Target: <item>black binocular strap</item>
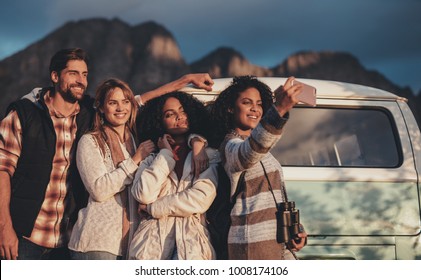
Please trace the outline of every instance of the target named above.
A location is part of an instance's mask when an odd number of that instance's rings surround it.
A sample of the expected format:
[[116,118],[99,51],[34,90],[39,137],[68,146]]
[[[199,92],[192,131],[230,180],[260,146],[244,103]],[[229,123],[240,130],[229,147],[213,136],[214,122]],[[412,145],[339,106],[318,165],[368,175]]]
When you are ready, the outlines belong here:
[[[277,201],[276,200],[272,186],[265,168],[261,160],[260,163],[262,167],[266,178],[269,186],[269,188],[271,192],[275,202],[276,208],[279,210]],[[285,200],[285,202],[288,202],[288,199],[284,184],[281,181],[281,190],[284,196]]]
[[[261,160],[260,163],[263,169],[264,173],[269,185],[269,188],[271,192],[275,202],[276,209],[279,211],[280,211],[279,207],[274,194],[273,189],[268,176],[265,168]],[[281,181],[281,190],[283,193],[285,200],[285,202],[288,202],[288,200],[284,184]],[[286,247],[291,253],[294,257],[294,258],[298,260],[298,256],[295,253],[289,246],[288,244],[285,244]]]

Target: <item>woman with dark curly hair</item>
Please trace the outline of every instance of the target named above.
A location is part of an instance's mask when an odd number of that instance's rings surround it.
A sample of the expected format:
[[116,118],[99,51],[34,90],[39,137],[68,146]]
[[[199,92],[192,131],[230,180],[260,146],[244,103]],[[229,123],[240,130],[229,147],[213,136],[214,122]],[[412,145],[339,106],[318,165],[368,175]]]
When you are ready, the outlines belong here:
[[160,98],[157,98],[150,101],[144,106],[140,108],[137,123],[137,128],[139,141],[142,142],[150,139],[154,142],[157,143],[159,137],[163,135],[167,129],[162,119],[163,115],[162,109],[169,98],[177,98],[183,106],[185,113],[189,116],[196,116],[189,119],[189,132],[206,136],[205,135],[209,134],[209,131],[204,124],[208,121],[208,114],[203,103],[191,95],[179,91],[168,93],[168,94]]
[[307,235],[304,231],[298,234],[299,240],[286,243],[277,243],[277,224],[276,215],[278,203],[287,201],[282,169],[278,161],[271,155],[270,150],[281,137],[283,127],[287,121],[290,109],[298,102],[297,96],[303,89],[298,85],[292,85],[293,77],[287,79],[284,85],[275,90],[274,96],[268,86],[252,76],[241,76],[234,78],[230,86],[223,91],[211,106],[210,111],[214,126],[212,130],[214,135],[210,140],[211,145],[220,147],[221,158],[224,168],[231,180],[231,197],[235,193],[241,174],[246,171],[231,213],[231,225],[228,236],[228,259],[294,259],[295,255],[290,251],[297,251],[305,245]]
[[207,113],[203,104],[191,95],[183,92],[174,92],[148,102],[140,113],[140,122],[138,127],[141,141],[145,139],[151,139],[159,148],[159,152],[148,157],[142,162],[135,176],[132,190],[132,194],[140,204],[139,210],[143,216],[130,246],[129,259],[215,259],[215,253],[211,243],[205,220],[204,214],[214,199],[216,194],[218,150],[206,149],[209,159],[209,167],[196,178],[192,172],[192,165],[190,160],[192,156],[191,149],[188,144],[189,136],[193,133],[199,133],[205,136]]

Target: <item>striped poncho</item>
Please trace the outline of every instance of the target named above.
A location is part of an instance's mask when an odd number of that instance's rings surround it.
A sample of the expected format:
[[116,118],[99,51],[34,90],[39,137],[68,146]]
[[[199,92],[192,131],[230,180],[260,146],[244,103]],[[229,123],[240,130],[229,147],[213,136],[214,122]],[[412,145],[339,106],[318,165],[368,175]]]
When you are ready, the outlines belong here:
[[242,259],[293,259],[291,253],[285,249],[285,245],[276,242],[276,205],[260,162],[264,165],[273,189],[277,203],[284,201],[282,190],[284,186],[282,170],[281,166],[269,151],[281,137],[282,129],[288,119],[280,117],[274,105],[267,112],[248,138],[242,139],[234,133],[228,134],[221,146],[221,153],[225,169],[231,180],[231,195],[234,194],[241,173],[246,169],[245,186],[238,196],[231,213],[232,224],[229,232],[228,243],[229,259],[237,260]]

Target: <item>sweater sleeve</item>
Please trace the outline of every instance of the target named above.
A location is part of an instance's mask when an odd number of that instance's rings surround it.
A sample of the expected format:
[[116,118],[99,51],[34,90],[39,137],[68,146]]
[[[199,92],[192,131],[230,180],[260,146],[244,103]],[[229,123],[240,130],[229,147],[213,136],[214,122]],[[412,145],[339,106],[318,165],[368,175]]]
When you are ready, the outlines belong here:
[[209,167],[200,174],[199,178],[194,181],[192,186],[187,188],[180,192],[162,197],[156,200],[156,201],[149,205],[149,211],[154,218],[160,218],[166,216],[188,217],[196,213],[201,214],[207,211],[216,196],[216,187],[218,179],[217,168],[217,163],[213,163],[211,162]]
[[162,185],[167,179],[170,173],[175,167],[175,162],[173,155],[171,151],[167,149],[161,149],[157,155],[151,155],[142,161],[136,173],[131,192],[136,200],[143,204],[149,204],[155,201],[160,193]]
[[109,172],[104,162],[104,158],[100,151],[100,149],[92,135],[86,133],[80,140],[77,149],[77,154],[76,163],[82,180],[92,199],[99,202],[108,200],[114,197],[114,195],[122,191],[128,185],[132,182],[133,175],[137,168],[137,166],[131,158],[129,158],[121,162],[117,168]]
[[226,141],[223,146],[226,162],[225,167],[228,172],[239,172],[249,168],[259,162],[270,150],[277,142],[280,138],[285,124],[287,121],[288,116],[285,118],[280,117],[279,114],[273,105],[266,113],[258,125],[253,130],[250,136],[244,141],[238,138],[232,138]]

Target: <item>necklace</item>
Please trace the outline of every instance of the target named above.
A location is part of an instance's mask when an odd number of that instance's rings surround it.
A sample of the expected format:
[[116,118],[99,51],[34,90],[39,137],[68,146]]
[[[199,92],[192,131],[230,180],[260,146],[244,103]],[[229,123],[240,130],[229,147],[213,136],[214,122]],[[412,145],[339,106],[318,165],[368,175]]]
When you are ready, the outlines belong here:
[[249,136],[244,135],[240,135],[237,131],[233,130],[232,130],[228,133],[234,135],[235,137],[243,139],[243,140],[247,138]]

